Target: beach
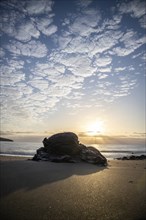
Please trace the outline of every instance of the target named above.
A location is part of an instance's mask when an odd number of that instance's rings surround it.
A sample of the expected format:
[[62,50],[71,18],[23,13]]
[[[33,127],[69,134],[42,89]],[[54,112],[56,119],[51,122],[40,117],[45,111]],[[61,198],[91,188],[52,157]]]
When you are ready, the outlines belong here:
[[93,220],[144,220],[146,215],[146,160],[123,161],[113,160],[108,160],[108,166],[101,166],[85,163],[69,163],[37,162],[25,158],[15,157],[8,157],[0,156],[0,174],[1,186],[0,217],[4,220],[8,219],[9,220],[33,220],[31,219],[40,220]]

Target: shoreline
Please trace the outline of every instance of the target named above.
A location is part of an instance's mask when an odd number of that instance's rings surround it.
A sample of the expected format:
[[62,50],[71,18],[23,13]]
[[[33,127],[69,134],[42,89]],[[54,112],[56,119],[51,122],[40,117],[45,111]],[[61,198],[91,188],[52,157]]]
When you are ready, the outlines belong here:
[[[126,161],[124,160],[130,160],[128,161],[132,160],[136,160],[134,161],[141,160],[146,160],[146,154],[141,154],[137,156],[136,154],[131,154],[127,156],[123,156],[114,158],[109,157],[111,158],[106,157],[108,161],[115,160],[122,160]],[[24,159],[30,159],[30,160],[35,156],[33,155],[24,155],[8,154],[0,154],[0,161],[3,160],[16,160],[14,159],[18,160],[21,159],[19,160]]]
[[0,154],[0,161],[3,161],[8,160],[6,161],[13,160],[25,160],[33,158],[33,156],[31,156],[25,155],[27,156],[23,155],[16,155],[4,154]]
[[62,220],[66,219],[71,220],[81,219],[90,220],[90,219],[95,220],[99,219],[106,220],[121,220],[125,219],[130,220],[145,219],[146,212],[145,208],[146,186],[146,160],[123,160],[108,160],[108,167],[103,167],[86,163],[65,163],[43,162],[44,161],[36,162],[23,157],[24,158],[17,157],[13,158],[7,157],[0,157],[1,168],[0,172],[1,182],[1,198],[0,202],[1,212],[0,216],[1,216],[3,220],[19,220],[33,219],[40,220]]
[[[145,147],[143,145],[139,147],[136,145],[132,146],[134,145],[127,146],[127,145],[105,145],[88,145],[94,147],[97,149],[109,160],[117,158],[130,156],[135,155],[133,156],[138,156],[143,154],[146,155]],[[4,142],[2,143],[1,148],[1,152],[0,157],[1,155],[6,156],[11,156],[15,157],[16,156],[21,157],[32,158],[36,153],[36,149],[37,151],[38,147],[43,147],[43,145],[36,143],[31,143],[23,142],[19,143],[15,142],[16,143],[10,142]],[[4,143],[4,146],[3,144]],[[125,147],[126,146],[128,147]]]

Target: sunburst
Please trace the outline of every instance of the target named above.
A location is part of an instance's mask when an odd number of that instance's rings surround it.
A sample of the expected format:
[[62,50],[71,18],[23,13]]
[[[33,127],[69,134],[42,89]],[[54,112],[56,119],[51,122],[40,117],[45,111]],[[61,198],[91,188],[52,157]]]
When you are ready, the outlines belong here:
[[96,121],[92,123],[87,126],[87,134],[91,136],[95,136],[95,135],[103,133],[105,129],[104,126],[104,121],[100,120],[96,120]]

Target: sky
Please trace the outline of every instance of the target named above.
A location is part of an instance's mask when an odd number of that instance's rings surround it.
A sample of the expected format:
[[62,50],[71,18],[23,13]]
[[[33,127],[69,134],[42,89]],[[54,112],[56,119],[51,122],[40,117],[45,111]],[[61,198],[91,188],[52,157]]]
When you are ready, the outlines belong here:
[[71,131],[76,132],[81,136],[89,135],[94,136],[106,135],[119,137],[144,138],[145,130],[145,95],[146,49],[145,45],[146,41],[146,2],[143,0],[109,0],[28,0],[0,0],[0,36],[1,48],[0,52],[1,78],[1,136],[8,136],[12,135],[22,137],[29,137],[65,131]]

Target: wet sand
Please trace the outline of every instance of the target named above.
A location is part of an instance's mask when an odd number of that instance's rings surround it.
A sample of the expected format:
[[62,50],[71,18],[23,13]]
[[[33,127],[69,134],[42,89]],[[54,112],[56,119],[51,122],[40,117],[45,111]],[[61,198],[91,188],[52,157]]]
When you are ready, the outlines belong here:
[[122,161],[114,160],[108,161],[108,167],[98,167],[100,166],[84,163],[66,163],[40,162],[31,161],[25,158],[9,157],[0,157],[0,183],[1,190],[0,213],[1,220],[33,220],[31,219],[40,220],[108,220],[144,220],[146,215],[146,160],[138,161]]

